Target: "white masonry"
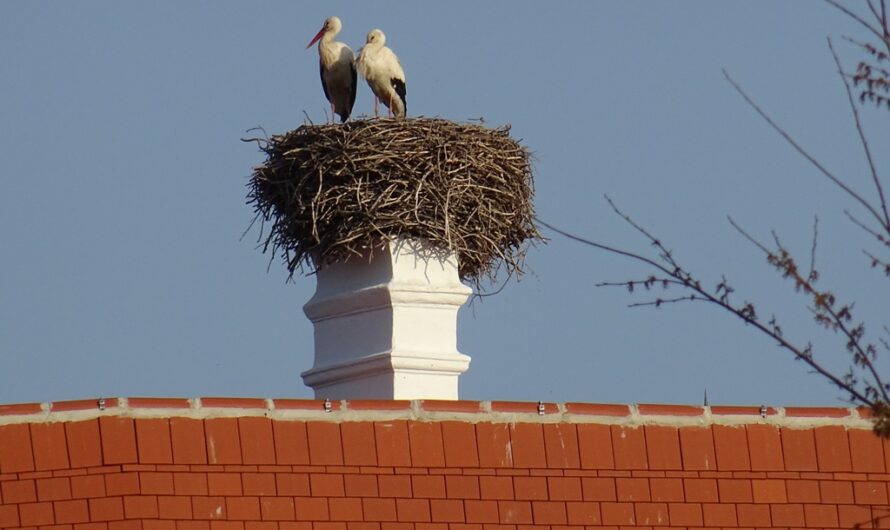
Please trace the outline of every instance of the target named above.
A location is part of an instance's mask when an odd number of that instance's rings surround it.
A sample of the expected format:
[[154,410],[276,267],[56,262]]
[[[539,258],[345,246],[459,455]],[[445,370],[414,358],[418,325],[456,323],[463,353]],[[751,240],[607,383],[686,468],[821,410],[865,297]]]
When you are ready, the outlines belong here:
[[314,389],[316,398],[347,399],[458,399],[458,376],[468,369],[471,358],[457,351],[457,312],[473,291],[459,281],[456,257],[416,240],[397,240],[364,255],[326,267],[318,272],[316,292],[302,310],[314,324],[315,356],[313,368],[301,374],[305,383]]

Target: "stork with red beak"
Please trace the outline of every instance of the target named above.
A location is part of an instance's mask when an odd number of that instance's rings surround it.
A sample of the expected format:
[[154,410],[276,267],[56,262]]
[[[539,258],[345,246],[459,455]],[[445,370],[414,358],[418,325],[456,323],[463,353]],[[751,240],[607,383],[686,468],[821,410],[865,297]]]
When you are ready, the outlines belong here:
[[320,76],[325,95],[331,106],[332,118],[335,113],[339,115],[341,122],[345,122],[349,117],[355,101],[357,80],[353,51],[345,44],[332,39],[340,32],[342,25],[340,19],[335,16],[327,18],[321,29],[309,43],[307,49],[320,40],[318,47],[320,62]]
[[385,35],[380,29],[374,29],[368,34],[366,43],[360,51],[357,61],[357,67],[375,95],[375,117],[378,113],[380,99],[387,107],[390,115],[394,115],[398,118],[404,118],[406,113],[406,92],[405,75],[399,60],[389,47],[385,47]]

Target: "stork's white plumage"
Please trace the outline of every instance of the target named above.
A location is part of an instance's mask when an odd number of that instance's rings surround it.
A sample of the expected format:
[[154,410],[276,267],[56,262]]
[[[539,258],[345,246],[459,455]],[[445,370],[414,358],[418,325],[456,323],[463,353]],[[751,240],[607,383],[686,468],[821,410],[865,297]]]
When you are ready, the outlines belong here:
[[340,32],[342,25],[340,19],[335,16],[327,18],[321,29],[307,46],[307,49],[320,40],[318,47],[320,62],[320,76],[325,95],[331,105],[332,115],[336,113],[340,116],[341,122],[345,122],[351,113],[356,97],[357,79],[353,52],[346,44],[332,40]]
[[368,34],[366,43],[360,51],[357,61],[358,70],[367,81],[375,96],[375,116],[378,112],[378,101],[382,100],[390,112],[400,119],[406,116],[406,92],[405,75],[398,57],[385,44],[385,35],[380,29],[374,29]]

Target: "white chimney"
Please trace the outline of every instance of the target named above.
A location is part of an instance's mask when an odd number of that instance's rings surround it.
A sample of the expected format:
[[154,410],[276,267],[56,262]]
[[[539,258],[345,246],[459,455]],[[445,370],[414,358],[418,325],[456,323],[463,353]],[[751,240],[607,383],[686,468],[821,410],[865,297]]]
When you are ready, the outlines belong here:
[[459,281],[456,256],[417,240],[395,240],[376,250],[318,270],[316,293],[302,309],[314,325],[315,357],[313,368],[301,374],[305,383],[314,389],[316,398],[347,399],[458,399],[458,376],[468,369],[470,358],[456,350],[457,311],[473,291]]

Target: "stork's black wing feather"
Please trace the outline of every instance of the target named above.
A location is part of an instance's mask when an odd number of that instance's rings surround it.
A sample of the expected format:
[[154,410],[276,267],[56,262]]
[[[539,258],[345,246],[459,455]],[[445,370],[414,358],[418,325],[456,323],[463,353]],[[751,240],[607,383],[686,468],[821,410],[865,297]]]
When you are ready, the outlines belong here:
[[394,89],[402,101],[404,107],[407,113],[406,92],[406,85],[403,79],[393,78],[391,80],[391,84]]
[[356,99],[357,89],[357,72],[355,66],[355,64],[351,62],[350,64],[351,78],[351,91],[350,98],[347,111],[347,117],[350,115]]
[[326,99],[330,102],[331,100],[328,89],[324,74],[324,68],[320,61],[319,65],[320,77],[322,85]]

